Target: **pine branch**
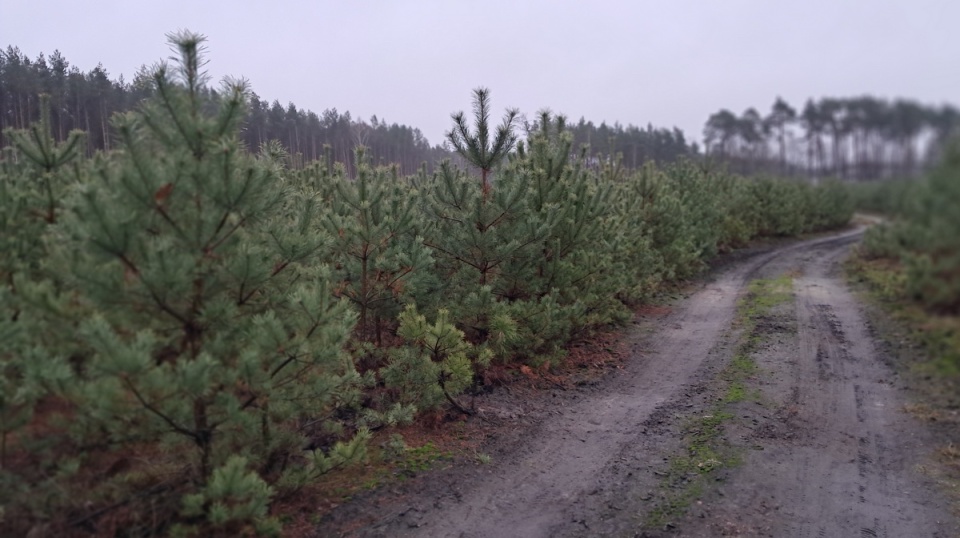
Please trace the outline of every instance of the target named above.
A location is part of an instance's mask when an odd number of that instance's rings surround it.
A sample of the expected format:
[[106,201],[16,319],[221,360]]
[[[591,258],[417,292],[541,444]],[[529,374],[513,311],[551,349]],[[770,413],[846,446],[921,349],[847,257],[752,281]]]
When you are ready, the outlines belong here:
[[157,306],[162,310],[182,324],[186,324],[189,320],[185,317],[177,312],[163,301],[153,288],[148,284],[135,264],[123,253],[114,253],[125,267],[129,269],[137,278],[144,287]]
[[468,265],[480,271],[482,268],[474,262],[472,262],[450,251],[432,243],[425,241],[424,245],[439,251],[458,261]]
[[439,383],[443,393],[448,402],[455,408],[463,414],[470,416],[475,416],[477,412],[465,408],[450,395],[445,386],[445,382],[441,379]]
[[121,379],[127,387],[144,408],[165,422],[172,430],[185,436],[189,437],[198,443],[202,440],[199,434],[181,426],[175,421],[164,413],[146,401],[144,398],[127,376],[121,376]]
[[189,144],[194,152],[194,156],[200,159],[192,145],[190,138],[176,111],[174,109],[171,102],[171,97],[166,82],[165,77],[159,71],[155,77],[157,89],[161,98],[160,101],[169,116],[173,121],[183,140]]
[[163,482],[143,491],[139,492],[124,499],[67,522],[67,526],[75,528],[83,525],[97,518],[114,510],[122,507],[136,500],[150,497],[164,493],[188,482],[186,479],[180,479]]
[[204,247],[204,252],[212,252],[214,251],[235,232],[247,222],[248,216],[245,215],[233,226],[218,240],[214,244]]

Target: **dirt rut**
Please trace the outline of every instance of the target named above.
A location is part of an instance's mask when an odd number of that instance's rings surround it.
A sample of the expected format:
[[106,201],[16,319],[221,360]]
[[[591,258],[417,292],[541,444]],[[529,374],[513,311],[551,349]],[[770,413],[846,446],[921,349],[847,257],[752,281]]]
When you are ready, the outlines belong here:
[[[480,470],[445,470],[429,478],[396,509],[392,504],[369,525],[348,534],[364,536],[448,536],[467,537],[666,534],[700,536],[725,534],[793,536],[946,536],[949,520],[944,507],[913,469],[925,454],[923,433],[904,414],[888,369],[880,360],[856,303],[837,274],[837,263],[863,231],[857,230],[758,254],[722,270],[653,326],[651,335],[634,335],[634,353],[623,371],[604,380],[587,394],[538,415],[521,442]],[[737,302],[750,280],[789,271],[803,275],[795,279],[796,331],[787,330],[759,361],[766,404],[751,412],[758,417],[751,426],[733,430],[731,442],[755,447],[739,469],[728,471],[718,492],[707,494],[703,506],[665,529],[643,529],[644,515],[649,509],[672,451],[679,450],[682,436],[676,425],[681,416],[705,411],[715,400],[707,385],[729,359],[739,336],[733,328]]]
[[[888,365],[857,300],[851,295],[840,273],[840,262],[848,250],[835,243],[824,243],[799,253],[789,263],[798,275],[793,282],[794,300],[782,315],[787,323],[772,324],[764,336],[768,344],[754,356],[761,370],[755,385],[762,394],[763,409],[740,406],[740,445],[760,449],[749,452],[742,465],[728,477],[723,496],[716,495],[707,504],[708,518],[689,518],[689,525],[679,525],[690,536],[716,536],[723,532],[748,536],[839,537],[960,537],[960,531],[936,485],[924,472],[936,445],[931,433],[904,411],[904,387],[895,371]],[[787,269],[785,258],[759,272],[768,277]]]

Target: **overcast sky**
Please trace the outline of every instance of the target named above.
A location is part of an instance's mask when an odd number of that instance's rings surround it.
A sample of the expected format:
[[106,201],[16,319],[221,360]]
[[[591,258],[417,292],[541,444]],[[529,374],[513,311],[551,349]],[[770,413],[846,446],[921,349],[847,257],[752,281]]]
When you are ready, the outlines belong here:
[[87,72],[101,62],[113,78],[122,74],[129,80],[138,67],[170,56],[165,33],[186,28],[208,36],[208,71],[216,80],[226,75],[246,77],[260,97],[320,112],[331,107],[368,120],[371,115],[420,128],[431,143],[440,143],[453,111],[469,109],[472,88],[489,86],[496,112],[512,106],[531,116],[544,106],[577,119],[682,128],[690,139],[701,141],[704,120],[722,107],[739,113],[751,105],[765,114],[778,94],[799,109],[807,97],[869,95],[912,98],[928,103],[957,103],[960,96],[960,0],[854,0],[490,1],[183,1],[104,1],[0,0],[0,46],[15,45],[31,57],[58,49],[74,65]]

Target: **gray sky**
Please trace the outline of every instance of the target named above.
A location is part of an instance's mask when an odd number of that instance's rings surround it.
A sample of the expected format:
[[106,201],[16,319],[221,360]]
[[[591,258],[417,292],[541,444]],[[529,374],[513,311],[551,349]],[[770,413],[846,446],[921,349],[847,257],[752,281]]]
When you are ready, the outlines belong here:
[[705,119],[722,107],[739,113],[751,105],[766,113],[777,94],[799,108],[807,97],[863,95],[914,98],[927,103],[957,102],[960,80],[959,2],[955,0],[846,0],[500,1],[315,1],[273,0],[268,2],[99,0],[93,1],[0,0],[0,45],[14,44],[31,57],[59,49],[72,64],[87,72],[100,61],[113,78],[122,74],[129,80],[138,67],[170,56],[164,34],[183,28],[208,35],[209,72],[216,80],[226,75],[247,77],[260,97],[320,112],[331,107],[368,120],[371,115],[420,128],[431,143],[440,143],[453,111],[469,109],[472,88],[489,86],[498,116],[509,105],[529,115],[546,106],[571,118],[682,128],[688,137],[700,142]]

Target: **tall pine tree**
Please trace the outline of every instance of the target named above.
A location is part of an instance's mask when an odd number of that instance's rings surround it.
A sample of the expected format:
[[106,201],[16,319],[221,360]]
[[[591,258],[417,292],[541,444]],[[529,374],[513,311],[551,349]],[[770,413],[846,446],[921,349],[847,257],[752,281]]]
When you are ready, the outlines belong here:
[[[227,83],[215,113],[205,111],[202,36],[185,31],[170,37],[178,56],[173,66],[160,66],[154,75],[155,97],[139,111],[115,118],[119,151],[95,162],[91,177],[73,192],[49,234],[50,254],[43,266],[59,281],[18,290],[35,307],[30,316],[44,316],[62,330],[42,346],[13,350],[44,366],[37,375],[63,411],[66,446],[76,446],[72,470],[140,449],[151,456],[122,468],[81,497],[99,508],[140,498],[129,487],[181,502],[170,515],[182,526],[206,525],[228,533],[277,532],[277,523],[266,515],[271,497],[296,488],[320,474],[362,456],[366,432],[351,435],[335,417],[356,404],[361,378],[343,349],[356,319],[346,303],[334,299],[328,269],[320,262],[331,238],[319,231],[320,198],[291,185],[280,162],[268,155],[250,156],[236,139],[247,93],[241,83]],[[68,497],[60,508],[67,513],[91,512]]]

